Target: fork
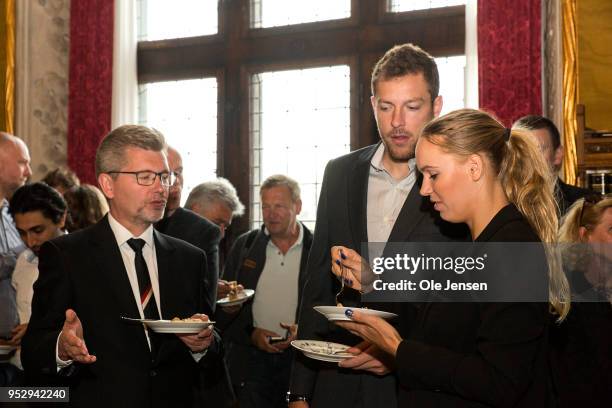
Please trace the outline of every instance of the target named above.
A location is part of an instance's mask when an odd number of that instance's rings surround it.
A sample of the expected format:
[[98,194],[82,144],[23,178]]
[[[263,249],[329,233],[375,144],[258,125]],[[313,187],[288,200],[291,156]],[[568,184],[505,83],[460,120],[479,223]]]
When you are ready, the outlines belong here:
[[[335,301],[336,305],[342,305],[339,301],[339,297],[342,293],[345,286],[345,269],[341,261],[339,264],[341,271],[341,286],[340,290],[335,296]],[[341,250],[339,250],[340,255],[341,254]]]

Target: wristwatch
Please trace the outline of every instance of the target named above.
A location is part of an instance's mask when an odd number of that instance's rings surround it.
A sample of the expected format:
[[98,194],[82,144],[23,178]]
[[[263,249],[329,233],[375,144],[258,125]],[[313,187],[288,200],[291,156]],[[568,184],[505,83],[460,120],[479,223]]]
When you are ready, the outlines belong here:
[[292,394],[291,392],[287,392],[286,397],[286,401],[287,403],[300,401],[309,402],[309,398],[306,396],[302,395]]

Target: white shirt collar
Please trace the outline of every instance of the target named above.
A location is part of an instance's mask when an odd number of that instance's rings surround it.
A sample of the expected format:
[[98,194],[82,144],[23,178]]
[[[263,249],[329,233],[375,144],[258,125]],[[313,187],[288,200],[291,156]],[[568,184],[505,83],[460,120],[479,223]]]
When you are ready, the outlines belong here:
[[[295,242],[289,249],[291,249],[299,245],[302,245],[303,241],[304,232],[302,223],[298,221],[296,221],[297,225],[299,229],[299,234],[297,239]],[[269,237],[270,235],[266,227],[264,225],[263,230],[264,228],[264,234]],[[271,238],[267,244],[276,246],[275,245],[272,241]]]
[[149,247],[153,248],[153,226],[151,225],[139,236],[135,237],[132,233],[115,219],[109,211],[108,216],[109,225],[114,234],[116,239],[119,246],[121,246],[126,243],[129,239],[134,238],[139,238],[144,240]]
[[[383,171],[388,172],[383,163],[383,159],[385,150],[385,146],[384,143],[380,143],[380,144],[372,158],[370,163],[373,168],[377,171]],[[410,174],[414,173],[416,166],[416,160],[417,159],[413,158],[408,161],[408,165],[410,169]]]

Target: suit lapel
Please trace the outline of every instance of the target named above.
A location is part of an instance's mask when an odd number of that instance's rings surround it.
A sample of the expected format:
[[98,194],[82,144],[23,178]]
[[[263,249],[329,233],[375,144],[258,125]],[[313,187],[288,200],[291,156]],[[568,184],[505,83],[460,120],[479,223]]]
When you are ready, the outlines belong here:
[[94,253],[94,256],[101,272],[100,276],[104,276],[108,279],[109,287],[123,316],[137,318],[139,317],[139,313],[138,308],[121,254],[115,237],[111,229],[106,217],[95,226],[91,240],[92,244],[98,248]]
[[[118,322],[121,316],[136,318],[140,317],[136,302],[119,247],[109,224],[107,216],[93,227],[90,242],[94,248],[92,252],[95,262],[98,267],[98,275],[102,281],[99,286],[93,289],[107,288],[109,297],[108,302],[109,306],[107,312],[116,313],[116,318]],[[120,331],[117,335],[125,345],[126,349],[139,353],[145,362],[149,359],[147,339],[141,325],[122,322]]]
[[154,234],[155,247],[158,271],[159,293],[160,298],[159,301],[162,315],[162,319],[171,319],[175,316],[168,315],[174,312],[171,309],[171,305],[178,304],[171,298],[176,294],[170,289],[173,285],[173,281],[169,265],[170,254],[173,250],[173,248],[163,235],[159,234],[156,230]]
[[422,182],[422,174],[417,172],[415,183],[406,199],[398,216],[389,237],[388,242],[399,242],[408,241],[411,234],[414,229],[425,215],[426,214],[421,208],[423,201],[423,197],[418,193]]
[[348,218],[353,239],[354,250],[361,251],[361,242],[368,242],[367,227],[367,196],[370,162],[380,143],[364,151],[355,162],[351,171],[347,174],[348,190]]

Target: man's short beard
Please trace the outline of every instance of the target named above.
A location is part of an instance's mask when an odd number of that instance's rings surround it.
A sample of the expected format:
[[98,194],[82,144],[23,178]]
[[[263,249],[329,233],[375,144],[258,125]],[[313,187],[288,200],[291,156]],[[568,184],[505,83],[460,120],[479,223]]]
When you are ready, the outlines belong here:
[[415,158],[415,150],[414,148],[410,151],[403,155],[399,155],[394,152],[392,148],[385,146],[388,150],[390,159],[394,162],[398,162],[399,163],[403,162],[407,162],[412,159]]
[[[391,139],[393,134],[391,131],[385,138],[381,138],[386,150],[387,150],[389,158],[394,162],[399,163],[404,163],[414,158],[415,157],[416,139],[411,149],[407,152],[402,154],[400,153],[393,147],[391,142],[387,142],[387,140]],[[415,139],[414,135],[410,133],[406,132],[406,135],[410,137],[411,139]]]

